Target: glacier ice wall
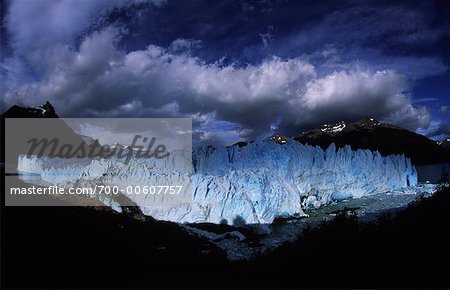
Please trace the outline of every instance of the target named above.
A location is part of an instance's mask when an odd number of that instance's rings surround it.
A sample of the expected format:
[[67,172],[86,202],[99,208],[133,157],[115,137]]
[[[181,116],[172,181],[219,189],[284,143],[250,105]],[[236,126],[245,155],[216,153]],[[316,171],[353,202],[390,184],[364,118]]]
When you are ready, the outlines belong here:
[[[270,140],[255,141],[243,147],[234,146],[226,148],[201,147],[192,154],[193,172],[188,176],[192,183],[192,203],[174,206],[146,206],[142,195],[129,196],[141,209],[143,213],[158,219],[178,222],[249,223],[270,223],[277,217],[303,215],[303,209],[307,207],[316,207],[346,198],[358,198],[362,196],[387,192],[417,185],[417,173],[410,160],[402,155],[381,156],[378,152],[363,150],[352,151],[349,146],[337,150],[333,143],[326,151],[318,147],[307,146],[290,139],[284,144],[278,144]],[[21,156],[18,167],[19,171],[40,174],[45,181],[55,184],[63,184],[83,179],[84,183],[89,182],[89,177],[96,181],[101,178],[103,184],[129,184],[133,185],[148,184],[148,175],[155,175],[153,168],[157,166],[167,166],[172,170],[177,170],[178,163],[172,160],[158,165],[145,163],[141,160],[134,160],[126,165],[115,159],[84,161],[67,166],[60,160]],[[179,179],[187,178],[186,175],[180,174]]]

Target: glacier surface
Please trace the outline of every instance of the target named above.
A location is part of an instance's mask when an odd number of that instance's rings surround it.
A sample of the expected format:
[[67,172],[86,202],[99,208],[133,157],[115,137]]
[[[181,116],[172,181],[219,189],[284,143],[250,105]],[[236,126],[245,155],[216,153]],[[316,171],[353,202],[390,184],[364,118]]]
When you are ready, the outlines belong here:
[[[348,198],[358,198],[368,195],[387,193],[394,190],[411,188],[417,185],[417,172],[409,159],[402,155],[392,155],[384,157],[377,152],[366,150],[353,150],[348,146],[337,150],[333,143],[327,150],[302,144],[289,138],[285,144],[278,144],[270,140],[259,140],[242,147],[234,146],[224,148],[202,147],[192,153],[182,152],[172,159],[164,160],[142,160],[136,159],[127,164],[118,159],[80,160],[69,164],[63,160],[52,158],[19,156],[18,171],[39,174],[44,181],[60,186],[87,185],[100,182],[109,185],[147,185],[152,177],[163,185],[172,182],[174,174],[180,183],[191,182],[192,193],[184,197],[191,203],[148,206],[150,197],[143,195],[131,195],[127,197],[139,206],[142,212],[157,219],[185,223],[206,222],[236,224],[254,224],[271,223],[278,217],[304,216],[304,209],[308,207],[318,207]],[[186,163],[179,160],[192,158],[193,168],[186,168]],[[161,172],[162,167],[172,173],[171,179]]]

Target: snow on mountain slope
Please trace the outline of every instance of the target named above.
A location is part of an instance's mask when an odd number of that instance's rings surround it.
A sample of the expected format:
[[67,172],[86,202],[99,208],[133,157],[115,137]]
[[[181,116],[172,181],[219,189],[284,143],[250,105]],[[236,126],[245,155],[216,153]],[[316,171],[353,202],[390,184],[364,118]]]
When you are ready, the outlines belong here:
[[15,105],[10,108],[2,114],[2,117],[7,118],[59,118],[52,104],[48,100],[46,103],[40,106],[34,108],[28,107],[22,107]]
[[[366,195],[377,194],[417,185],[417,174],[409,159],[401,155],[394,155],[383,157],[377,152],[366,150],[352,151],[349,146],[337,150],[333,143],[327,150],[302,144],[289,138],[284,144],[278,144],[272,140],[256,141],[243,147],[235,146],[217,149],[210,147],[202,147],[194,152],[192,158],[194,167],[192,174],[179,174],[180,182],[186,182],[188,177],[192,182],[192,203],[170,206],[149,206],[143,195],[128,195],[141,209],[143,213],[157,219],[179,222],[204,222],[236,224],[241,223],[271,223],[276,217],[301,216],[305,207],[318,207],[341,199],[362,197]],[[155,164],[142,164],[143,160],[134,160],[126,165],[117,159],[103,160],[95,160],[89,163],[66,165],[60,160],[21,156],[18,165],[20,171],[40,174],[44,180],[54,184],[70,186],[77,182],[85,184],[92,182],[110,184],[148,185],[150,177],[168,182],[160,171],[153,171]],[[156,167],[166,166],[170,170],[178,171],[177,164],[170,162],[166,164],[161,163]]]
[[346,127],[346,123],[343,121],[333,125],[325,124],[320,128],[321,131],[327,133],[332,133],[330,134],[337,133],[343,131]]
[[438,141],[437,144],[447,149],[450,149],[450,139],[448,136],[446,139],[445,137],[442,141]]
[[367,117],[352,123],[342,121],[334,124],[324,124],[314,129],[302,133],[294,138],[296,140],[304,144],[315,146],[319,146],[325,150],[333,142],[339,149],[349,144],[352,149],[368,149],[372,151],[378,151],[384,156],[392,154],[403,154],[411,159],[414,165],[418,165],[444,163],[450,162],[450,156],[449,151],[425,136],[412,132],[400,127],[391,124],[379,122],[373,118]]

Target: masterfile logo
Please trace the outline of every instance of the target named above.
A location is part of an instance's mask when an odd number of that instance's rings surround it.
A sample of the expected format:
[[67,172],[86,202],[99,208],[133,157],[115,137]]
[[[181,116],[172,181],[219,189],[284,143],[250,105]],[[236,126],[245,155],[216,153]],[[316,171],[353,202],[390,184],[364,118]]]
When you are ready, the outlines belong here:
[[[158,144],[154,150],[153,147],[156,141],[156,137],[144,137],[140,135],[136,135],[133,139],[130,146],[117,146],[103,145],[96,139],[93,143],[88,145],[82,142],[77,146],[73,144],[59,144],[59,141],[56,137],[50,140],[47,138],[40,139],[36,138],[32,138],[26,142],[30,144],[30,148],[27,154],[27,157],[36,156],[42,157],[47,150],[49,150],[48,155],[49,157],[70,158],[93,158],[97,157],[102,158],[109,158],[113,157],[122,158],[126,157],[125,162],[127,165],[131,158],[155,158],[160,159],[167,158],[170,154],[164,144]],[[147,147],[137,145],[138,139],[142,139],[145,144],[149,139],[150,141]]]
[[[187,118],[103,119],[80,118],[76,119],[6,119],[5,126],[6,142],[5,147],[6,165],[5,200],[7,205],[104,205],[120,210],[121,206],[152,206],[189,204],[191,200],[192,146],[192,120]],[[70,203],[61,203],[61,197]]]

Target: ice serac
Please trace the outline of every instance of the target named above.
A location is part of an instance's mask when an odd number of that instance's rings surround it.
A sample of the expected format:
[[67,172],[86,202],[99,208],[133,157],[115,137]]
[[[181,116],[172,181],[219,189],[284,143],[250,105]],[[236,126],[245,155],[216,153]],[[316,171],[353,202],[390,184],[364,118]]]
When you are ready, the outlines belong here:
[[[141,208],[142,212],[157,219],[179,222],[205,222],[234,224],[245,223],[271,223],[276,217],[300,216],[304,214],[303,210],[307,207],[315,207],[348,198],[357,198],[366,195],[383,193],[417,185],[417,174],[409,159],[401,155],[391,155],[383,158],[379,153],[366,150],[352,151],[349,146],[339,149],[332,144],[327,150],[302,144],[289,138],[283,145],[269,140],[256,141],[243,147],[233,146],[226,148],[201,147],[192,154],[193,171],[190,175],[193,191],[191,203],[177,206],[149,206],[143,203],[142,196],[130,196]],[[44,160],[33,157],[20,156],[19,170],[26,172],[32,171],[39,174],[49,182],[60,184],[66,182],[59,177],[55,178],[52,172],[65,172],[70,173],[66,179],[75,180],[92,176],[101,177],[103,184],[127,183],[131,171],[139,174],[134,174],[131,183],[145,185],[153,167],[134,161],[125,166],[118,160],[95,160],[88,164],[65,166],[54,160]]]

